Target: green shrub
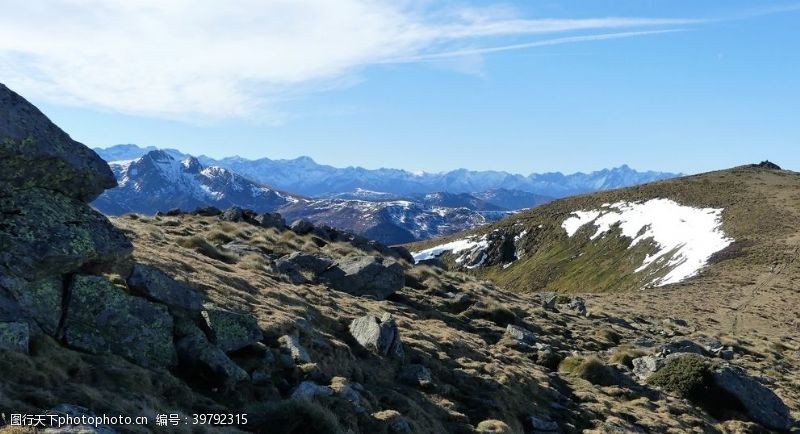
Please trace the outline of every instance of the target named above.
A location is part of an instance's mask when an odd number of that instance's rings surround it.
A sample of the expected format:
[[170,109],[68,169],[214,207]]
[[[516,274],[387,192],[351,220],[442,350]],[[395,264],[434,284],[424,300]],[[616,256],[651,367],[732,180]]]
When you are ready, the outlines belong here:
[[595,357],[584,358],[576,357],[568,357],[559,364],[559,372],[573,375],[588,381],[593,384],[603,386],[610,386],[618,383],[618,377],[612,368],[606,365],[599,359]]
[[710,382],[710,371],[708,366],[700,357],[693,355],[686,355],[672,359],[668,363],[649,378],[647,382],[651,385],[659,387],[669,393],[682,397],[690,398],[699,396],[708,386]]
[[267,432],[273,434],[311,434],[322,433],[339,434],[344,432],[335,416],[330,410],[315,402],[301,399],[257,404],[247,408],[248,420],[248,427],[253,428],[258,432]]

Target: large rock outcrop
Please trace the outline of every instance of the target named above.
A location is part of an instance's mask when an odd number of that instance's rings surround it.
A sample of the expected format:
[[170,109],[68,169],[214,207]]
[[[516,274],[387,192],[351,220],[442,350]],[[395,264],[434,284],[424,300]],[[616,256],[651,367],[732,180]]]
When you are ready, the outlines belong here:
[[56,191],[68,197],[87,202],[97,197],[106,189],[116,186],[116,180],[108,165],[91,149],[73,140],[35,107],[19,95],[0,83],[0,182],[14,185],[22,189],[37,187]]

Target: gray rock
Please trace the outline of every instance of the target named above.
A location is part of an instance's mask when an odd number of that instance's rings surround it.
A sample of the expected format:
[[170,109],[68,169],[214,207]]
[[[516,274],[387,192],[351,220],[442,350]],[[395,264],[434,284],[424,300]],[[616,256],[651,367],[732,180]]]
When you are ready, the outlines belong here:
[[543,308],[551,311],[556,309],[557,302],[558,298],[558,294],[553,292],[549,292],[545,293],[542,293],[542,306]]
[[290,229],[294,232],[299,235],[305,235],[311,233],[314,229],[314,225],[310,222],[306,220],[296,220],[291,224]]
[[724,366],[714,371],[712,376],[714,384],[737,399],[742,404],[748,415],[756,422],[769,429],[787,431],[792,428],[793,422],[788,407],[776,394],[742,371],[730,366]]
[[70,299],[64,329],[64,338],[69,346],[96,354],[111,353],[124,357],[141,366],[152,368],[161,368],[175,365],[176,355],[173,345],[173,319],[169,314],[166,306],[156,304],[139,297],[130,296],[104,278],[97,276],[76,275],[70,287]]
[[662,356],[665,356],[670,354],[687,353],[702,355],[704,356],[709,354],[702,345],[700,345],[692,341],[683,339],[683,340],[673,341],[659,348],[656,353]]
[[256,368],[250,375],[250,379],[252,384],[259,386],[267,385],[272,383],[272,378],[270,372],[263,368]]
[[210,343],[201,330],[193,326],[187,334],[177,340],[176,347],[179,359],[182,366],[191,370],[194,375],[205,378],[212,384],[228,386],[232,386],[239,382],[246,380],[249,376],[242,368],[237,365],[218,347]]
[[332,266],[333,262],[330,258],[320,255],[311,254],[302,252],[296,252],[282,257],[277,260],[275,264],[278,271],[284,274],[288,274],[295,271],[300,272],[306,272],[311,273],[316,276],[322,273]]
[[33,281],[71,273],[87,264],[100,265],[115,263],[127,258],[132,251],[132,246],[122,233],[115,229],[106,218],[82,202],[39,188],[19,190],[0,183],[0,213],[3,217],[0,232],[0,274]]
[[30,189],[36,187],[58,192],[66,196],[85,202],[89,202],[98,196],[106,189],[115,187],[117,183],[113,173],[106,162],[101,159],[96,153],[84,145],[73,140],[34,106],[4,85],[0,83],[0,182],[10,184],[22,189]]
[[558,423],[553,421],[535,416],[530,416],[529,420],[531,427],[534,431],[549,432],[557,432],[559,429]]
[[333,389],[327,386],[322,386],[309,381],[304,381],[298,385],[291,395],[291,399],[296,399],[311,400],[320,396],[329,396],[333,395]]
[[367,405],[368,405],[358,390],[359,388],[363,389],[360,385],[352,383],[344,377],[333,377],[330,388],[333,390],[335,396],[342,398],[351,403],[355,412],[358,413],[364,413],[368,410]]
[[172,307],[198,312],[203,308],[201,296],[194,290],[176,281],[168,276],[160,270],[154,267],[140,264],[134,265],[132,273],[127,282],[130,288],[149,298],[165,304]]
[[405,273],[403,267],[393,259],[384,259],[380,257],[364,256],[351,256],[341,260],[332,268],[320,275],[320,279],[326,282],[335,289],[357,296],[369,296],[379,300],[385,299],[405,286]]
[[536,345],[536,335],[532,332],[522,327],[513,324],[509,324],[506,329],[505,336],[521,344],[530,345]]
[[585,300],[580,297],[575,297],[568,303],[567,307],[571,310],[575,311],[579,315],[584,316],[588,316],[588,311],[585,304]]
[[372,315],[367,315],[353,320],[349,328],[350,333],[359,343],[363,347],[379,355],[402,359],[404,355],[404,349],[400,337],[398,328],[395,321],[390,314],[386,313],[379,319]]
[[25,322],[0,322],[0,349],[9,350],[27,354],[29,350],[30,332],[29,324]]
[[253,255],[258,255],[266,258],[265,252],[260,248],[256,246],[233,241],[223,245],[222,247],[226,250],[233,252],[240,256]]
[[385,410],[373,414],[372,416],[386,424],[388,428],[388,432],[392,434],[412,434],[413,431],[407,418],[398,412],[393,410]]
[[664,364],[664,358],[651,355],[640,357],[632,360],[633,367],[632,371],[635,376],[641,380],[646,380],[661,368]]
[[311,363],[311,358],[306,349],[300,344],[299,339],[296,335],[284,335],[278,339],[282,349],[288,354],[289,354],[296,363]]
[[263,213],[258,215],[254,219],[255,223],[263,227],[267,228],[271,228],[284,229],[286,226],[286,222],[284,218],[278,213]]
[[243,221],[245,216],[243,208],[238,207],[231,207],[223,212],[219,219],[224,221],[237,222]]
[[403,383],[417,387],[429,387],[432,383],[432,375],[430,370],[421,364],[411,364],[402,368],[399,375],[399,380]]
[[60,276],[50,278],[44,278],[29,282],[22,279],[4,278],[0,284],[7,288],[8,296],[15,301],[11,302],[5,297],[4,303],[9,312],[4,315],[3,321],[14,321],[21,320],[32,321],[46,333],[52,336],[56,335],[62,312],[62,300],[64,289],[64,284]]
[[207,304],[202,312],[202,315],[211,331],[212,341],[221,349],[227,353],[235,351],[257,342],[263,339],[263,335],[259,327],[256,319],[251,315],[232,312],[213,305]]
[[203,207],[197,208],[194,212],[194,214],[201,216],[208,216],[212,217],[214,216],[218,216],[222,214],[222,212],[220,209],[213,206],[206,206],[208,207]]

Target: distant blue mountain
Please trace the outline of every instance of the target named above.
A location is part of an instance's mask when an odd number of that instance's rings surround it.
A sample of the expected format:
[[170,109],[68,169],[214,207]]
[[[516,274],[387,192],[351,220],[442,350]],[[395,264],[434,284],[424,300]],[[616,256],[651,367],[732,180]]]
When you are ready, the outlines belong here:
[[[639,172],[625,165],[615,168],[586,173],[565,174],[558,172],[524,175],[498,171],[473,171],[462,169],[447,172],[418,174],[398,169],[367,169],[359,167],[338,168],[319,164],[309,157],[301,157],[289,160],[274,160],[266,158],[251,160],[239,157],[216,159],[199,155],[198,161],[205,166],[219,166],[273,188],[305,196],[328,197],[361,189],[401,196],[439,192],[456,193],[470,193],[494,190],[505,190],[525,192],[555,198],[597,191],[627,187],[680,176],[680,174],[663,172]],[[156,148],[127,144],[94,150],[107,161],[130,160],[140,157]],[[173,149],[163,150],[177,159],[184,159],[190,156]]]

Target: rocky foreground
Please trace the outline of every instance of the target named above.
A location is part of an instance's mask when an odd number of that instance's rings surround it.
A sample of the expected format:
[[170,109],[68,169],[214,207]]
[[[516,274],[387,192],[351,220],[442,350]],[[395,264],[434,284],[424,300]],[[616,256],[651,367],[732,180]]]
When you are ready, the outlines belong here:
[[[256,432],[275,433],[350,432],[378,433],[735,432],[792,431],[798,416],[797,348],[771,348],[768,353],[752,344],[708,335],[690,319],[624,313],[609,314],[580,298],[549,294],[515,295],[471,276],[428,265],[416,266],[406,250],[388,247],[345,232],[300,221],[288,226],[279,215],[207,208],[189,214],[173,211],[151,219],[132,214],[109,221],[86,204],[114,183],[110,170],[93,152],[71,139],[22,98],[0,85],[0,373],[0,408],[4,414],[115,414],[148,417],[152,425],[158,415],[247,414],[247,421],[217,425],[71,427],[89,432]],[[7,426],[1,432],[27,432],[24,428]],[[760,372],[772,371],[769,382]]]

